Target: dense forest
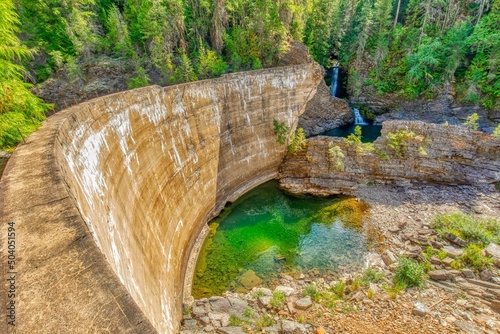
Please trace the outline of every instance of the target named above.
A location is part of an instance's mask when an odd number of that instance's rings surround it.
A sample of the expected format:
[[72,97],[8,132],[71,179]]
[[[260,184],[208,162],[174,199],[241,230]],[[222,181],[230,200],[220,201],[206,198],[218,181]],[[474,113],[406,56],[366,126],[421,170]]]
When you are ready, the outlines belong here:
[[[420,97],[431,98],[444,84],[453,84],[460,102],[480,105],[488,109],[500,109],[500,0],[118,0],[1,0],[0,6],[0,148],[12,148],[39,124],[50,107],[28,92],[31,85],[43,82],[59,71],[65,71],[69,81],[82,81],[82,66],[90,60],[105,57],[126,60],[129,67],[127,82],[129,88],[144,86],[152,82],[166,85],[219,76],[229,71],[239,71],[274,66],[291,39],[299,40],[307,45],[316,61],[327,67],[330,59],[335,58],[349,71],[350,83],[354,92],[368,85],[375,87],[378,94],[397,93],[409,99]],[[362,79],[358,71],[369,68],[369,77]]]

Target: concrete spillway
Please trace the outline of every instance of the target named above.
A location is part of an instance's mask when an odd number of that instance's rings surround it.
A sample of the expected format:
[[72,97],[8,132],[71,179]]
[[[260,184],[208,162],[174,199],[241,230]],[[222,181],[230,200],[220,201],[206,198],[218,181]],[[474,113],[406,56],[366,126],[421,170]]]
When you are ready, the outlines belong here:
[[18,333],[101,332],[124,333],[177,333],[182,311],[182,302],[189,300],[192,271],[207,221],[219,212],[224,205],[255,186],[276,176],[286,148],[276,143],[273,131],[273,119],[277,119],[294,128],[307,102],[315,93],[322,76],[319,65],[307,64],[297,66],[228,75],[221,78],[162,88],[155,86],[119,93],[83,103],[54,115],[14,153],[7,166],[0,184],[0,199],[2,268],[6,263],[7,223],[14,222],[16,230],[16,328]]

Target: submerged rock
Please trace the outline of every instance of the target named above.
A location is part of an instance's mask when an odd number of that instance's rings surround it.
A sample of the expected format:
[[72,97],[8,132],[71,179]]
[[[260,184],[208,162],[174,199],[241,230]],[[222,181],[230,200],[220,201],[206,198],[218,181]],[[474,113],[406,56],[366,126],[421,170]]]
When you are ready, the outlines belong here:
[[245,288],[250,289],[260,284],[261,284],[262,280],[257,276],[253,270],[247,270],[240,278],[240,282]]

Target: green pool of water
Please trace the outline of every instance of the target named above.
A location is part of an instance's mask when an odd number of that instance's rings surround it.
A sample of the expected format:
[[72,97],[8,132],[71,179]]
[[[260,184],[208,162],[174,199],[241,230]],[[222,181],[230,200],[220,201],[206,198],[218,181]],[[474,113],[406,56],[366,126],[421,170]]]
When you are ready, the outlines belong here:
[[343,197],[330,198],[300,197],[292,196],[279,189],[277,181],[271,181],[252,190],[226,208],[210,225],[210,234],[205,241],[198,260],[193,285],[193,297],[198,298],[219,295],[226,291],[245,292],[256,284],[272,286],[279,273],[330,272],[343,268],[354,270],[362,268],[363,257],[367,252],[369,247],[363,222],[366,218],[367,206],[353,198]]

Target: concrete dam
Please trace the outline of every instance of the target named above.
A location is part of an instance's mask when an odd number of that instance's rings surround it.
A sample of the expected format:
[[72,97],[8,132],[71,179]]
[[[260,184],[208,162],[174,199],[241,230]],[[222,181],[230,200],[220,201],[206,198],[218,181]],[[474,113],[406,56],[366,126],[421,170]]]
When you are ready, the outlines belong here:
[[[152,86],[98,98],[72,107],[50,117],[39,130],[14,152],[0,182],[0,213],[2,225],[0,244],[3,254],[7,254],[7,230],[9,225],[15,229],[15,262],[10,269],[6,256],[2,258],[2,290],[9,289],[8,271],[15,272],[15,297],[7,300],[7,293],[2,293],[2,306],[14,301],[16,333],[178,333],[183,302],[189,302],[194,265],[210,219],[217,215],[228,201],[232,201],[255,186],[276,177],[281,162],[286,153],[286,147],[277,143],[274,135],[273,118],[294,129],[307,103],[314,95],[323,77],[319,64],[305,64],[251,72],[230,74],[221,78],[165,87]],[[13,328],[2,321],[0,332],[11,332]]]

